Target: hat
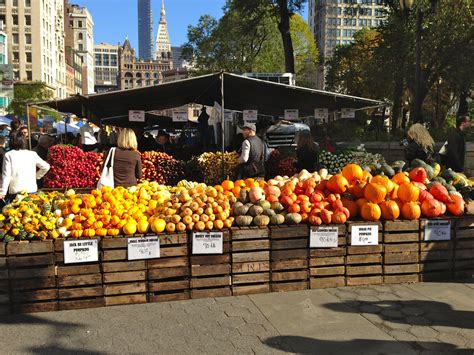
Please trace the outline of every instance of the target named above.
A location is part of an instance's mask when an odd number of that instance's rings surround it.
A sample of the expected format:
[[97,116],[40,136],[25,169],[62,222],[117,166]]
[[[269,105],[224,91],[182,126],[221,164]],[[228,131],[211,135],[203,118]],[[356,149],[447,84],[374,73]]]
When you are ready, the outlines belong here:
[[255,132],[256,132],[256,126],[255,124],[246,122],[241,128],[242,129],[249,129]]

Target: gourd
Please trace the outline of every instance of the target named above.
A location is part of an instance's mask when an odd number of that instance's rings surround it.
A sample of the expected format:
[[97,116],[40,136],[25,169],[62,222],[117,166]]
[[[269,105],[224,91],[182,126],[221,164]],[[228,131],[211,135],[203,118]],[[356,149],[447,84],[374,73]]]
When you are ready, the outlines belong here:
[[277,214],[274,210],[270,209],[264,209],[263,214],[264,215],[268,216],[269,217],[273,216]]
[[399,172],[392,177],[392,181],[397,184],[400,185],[404,183],[409,183],[410,181],[409,176],[402,172]]
[[422,167],[418,167],[411,170],[409,176],[411,181],[413,181],[423,183],[427,180],[427,174],[426,170]]
[[342,170],[342,175],[346,178],[349,183],[352,183],[357,180],[361,180],[363,177],[363,171],[361,167],[359,165],[355,164],[347,164]]
[[238,226],[250,226],[253,220],[253,217],[251,216],[245,215],[241,215],[236,217],[235,222]]
[[257,203],[257,205],[258,205],[264,209],[269,209],[271,208],[271,204],[270,202],[265,200],[262,200]]
[[447,204],[447,208],[450,213],[455,216],[460,216],[464,214],[465,207],[465,203],[462,197],[457,195],[452,194],[451,197],[452,202],[451,202]]
[[255,217],[254,216],[253,222],[255,225],[260,227],[269,225],[270,221],[270,219],[268,216],[264,215],[259,215]]
[[437,200],[435,199],[427,199],[422,203],[421,208],[421,210],[424,216],[428,217],[429,218],[434,218],[440,216],[442,212],[442,207],[441,203]]
[[387,194],[387,188],[382,185],[370,182],[365,188],[364,193],[364,197],[369,201],[373,203],[377,204],[383,201],[385,198]]
[[285,217],[285,222],[290,225],[296,225],[302,222],[302,217],[300,214],[296,213],[288,213]]
[[344,224],[347,220],[347,215],[340,211],[337,211],[332,214],[332,222],[336,224]]
[[331,192],[336,193],[342,193],[346,191],[349,187],[349,183],[347,179],[341,174],[337,174],[335,175],[334,175],[329,179],[327,183],[327,187]]
[[420,218],[421,214],[421,210],[419,205],[415,202],[408,202],[404,203],[401,210],[403,218],[404,218],[408,220],[416,220]]
[[249,196],[250,202],[255,203],[256,203],[266,197],[265,196],[263,189],[255,186],[250,189],[248,194]]
[[284,208],[282,204],[278,202],[272,202],[270,208],[276,212],[278,213],[284,210]]
[[391,200],[392,201],[383,201],[380,205],[381,210],[382,214],[382,218],[385,220],[396,220],[400,215],[400,210],[398,205],[395,201]]
[[284,223],[285,222],[285,218],[284,216],[280,214],[276,214],[276,215],[270,217],[270,224],[275,225],[279,225]]
[[381,211],[380,207],[376,204],[371,202],[368,202],[362,206],[361,211],[360,213],[362,218],[367,221],[377,221],[380,219],[381,215]]
[[241,204],[241,205],[236,206],[235,205],[233,210],[234,216],[246,215],[248,213],[249,209],[249,207],[245,205]]
[[404,202],[413,202],[418,201],[420,190],[418,187],[410,183],[404,183],[400,185],[398,190],[397,195],[400,200]]
[[248,212],[250,215],[254,217],[262,214],[264,210],[261,206],[255,205],[251,207],[250,208]]
[[452,199],[451,198],[447,189],[442,184],[438,183],[434,183],[430,188],[429,193],[436,199],[442,202],[446,203],[450,203]]
[[342,198],[341,200],[343,204],[343,206],[347,208],[349,210],[350,216],[354,218],[358,216],[359,212],[359,208],[356,202],[346,198]]

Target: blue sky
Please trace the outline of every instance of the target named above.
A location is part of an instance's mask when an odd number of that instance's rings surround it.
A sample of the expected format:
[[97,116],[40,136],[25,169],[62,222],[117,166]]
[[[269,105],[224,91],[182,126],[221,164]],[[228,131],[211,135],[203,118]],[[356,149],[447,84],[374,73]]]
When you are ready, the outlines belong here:
[[[86,6],[92,14],[94,22],[94,39],[95,43],[106,42],[113,44],[122,43],[127,35],[133,47],[138,49],[137,18],[137,0],[70,0],[70,3]],[[189,24],[195,25],[201,15],[208,14],[217,18],[222,17],[222,8],[226,0],[165,0],[166,13],[169,29],[171,42],[173,46],[181,45],[186,42],[187,28]],[[151,0],[153,13],[155,37],[161,6],[161,0]],[[302,18],[308,17],[304,12]]]

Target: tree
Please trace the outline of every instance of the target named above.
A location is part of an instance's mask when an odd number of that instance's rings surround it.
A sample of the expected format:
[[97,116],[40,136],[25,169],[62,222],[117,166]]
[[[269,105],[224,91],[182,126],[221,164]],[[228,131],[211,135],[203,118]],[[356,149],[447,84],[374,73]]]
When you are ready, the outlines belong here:
[[21,117],[26,115],[26,103],[36,103],[49,100],[53,98],[53,92],[49,89],[46,86],[43,82],[39,82],[23,83],[19,82],[14,84],[14,98],[11,102],[8,108],[9,112],[17,116]]

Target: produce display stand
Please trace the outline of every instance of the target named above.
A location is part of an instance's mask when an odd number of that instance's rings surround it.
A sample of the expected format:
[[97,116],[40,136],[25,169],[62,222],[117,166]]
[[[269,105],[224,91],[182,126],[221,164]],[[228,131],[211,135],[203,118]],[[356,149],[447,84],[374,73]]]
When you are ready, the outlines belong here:
[[270,292],[270,247],[269,228],[247,227],[232,228],[232,295],[240,295]]
[[338,229],[338,247],[326,248],[314,248],[310,249],[309,265],[310,275],[310,289],[328,288],[341,287],[346,285],[345,275],[346,271],[347,239],[346,235],[347,229],[346,225],[339,225],[335,227]]
[[7,265],[6,244],[2,243],[0,246],[0,315],[2,315],[10,313],[10,302],[9,285],[9,281]]
[[420,223],[418,220],[412,221],[385,221],[383,225],[383,242],[384,246],[383,261],[383,273],[384,283],[391,284],[406,282],[418,282],[420,269]]
[[466,218],[460,218],[455,220],[455,237],[456,235],[454,254],[454,278],[459,279],[474,278],[474,216],[470,216]]

